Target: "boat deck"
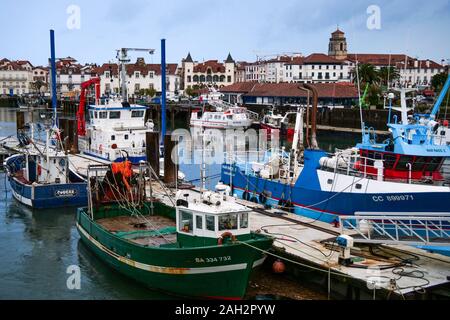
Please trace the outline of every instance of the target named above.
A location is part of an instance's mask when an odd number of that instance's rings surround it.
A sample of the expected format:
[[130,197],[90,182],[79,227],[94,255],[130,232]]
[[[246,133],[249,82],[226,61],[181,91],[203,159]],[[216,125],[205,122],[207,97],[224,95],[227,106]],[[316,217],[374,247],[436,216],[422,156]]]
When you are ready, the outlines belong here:
[[141,245],[148,246],[160,246],[162,245],[176,242],[175,223],[174,221],[168,218],[160,216],[147,216],[143,217],[131,216],[117,216],[119,217],[104,218],[96,220],[96,222],[108,231],[120,237]]

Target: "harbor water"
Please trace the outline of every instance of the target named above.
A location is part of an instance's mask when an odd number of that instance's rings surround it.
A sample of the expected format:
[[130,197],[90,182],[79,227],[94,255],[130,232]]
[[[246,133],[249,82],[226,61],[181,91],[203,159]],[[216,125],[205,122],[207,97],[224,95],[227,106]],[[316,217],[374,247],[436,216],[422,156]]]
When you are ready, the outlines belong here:
[[[0,299],[174,299],[174,297],[150,290],[113,271],[96,257],[81,243],[75,224],[76,208],[70,208],[34,211],[20,204],[13,199],[5,174],[1,172],[0,180]],[[318,137],[319,142],[324,149],[331,151],[336,147],[343,148],[354,144],[360,136],[353,134],[335,133],[328,135],[321,132]],[[15,115],[16,109],[0,109],[0,136],[5,137],[16,133]],[[181,165],[180,170],[184,172],[187,180],[192,180],[195,184],[199,185],[199,165]],[[208,169],[207,175],[214,178],[208,180],[207,186],[212,187],[217,183],[221,165],[210,165]],[[79,267],[81,278],[79,289],[70,285],[72,272]],[[38,112],[26,114],[26,121],[36,121],[40,119]]]

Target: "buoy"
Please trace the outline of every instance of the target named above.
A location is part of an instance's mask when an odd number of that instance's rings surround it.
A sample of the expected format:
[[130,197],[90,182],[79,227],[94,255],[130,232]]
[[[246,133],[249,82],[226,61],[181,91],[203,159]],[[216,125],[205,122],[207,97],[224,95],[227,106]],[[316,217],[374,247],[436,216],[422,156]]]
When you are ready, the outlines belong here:
[[285,270],[285,264],[280,260],[278,259],[273,263],[272,268],[274,273],[280,274],[284,272]]

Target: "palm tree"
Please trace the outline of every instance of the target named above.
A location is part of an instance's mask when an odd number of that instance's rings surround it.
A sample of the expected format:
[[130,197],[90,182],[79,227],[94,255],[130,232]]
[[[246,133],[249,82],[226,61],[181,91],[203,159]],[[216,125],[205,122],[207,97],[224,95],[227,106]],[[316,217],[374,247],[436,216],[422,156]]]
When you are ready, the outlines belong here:
[[379,77],[382,86],[386,86],[386,87],[391,83],[400,78],[400,74],[397,68],[396,68],[392,66],[390,67],[381,67],[379,71],[378,72]]
[[[357,68],[359,79],[361,86],[363,86],[367,83],[371,84],[378,84],[380,79],[379,74],[374,65],[370,64],[359,64],[358,63]],[[355,83],[358,79],[356,72],[356,69],[355,67],[352,71],[352,77]]]

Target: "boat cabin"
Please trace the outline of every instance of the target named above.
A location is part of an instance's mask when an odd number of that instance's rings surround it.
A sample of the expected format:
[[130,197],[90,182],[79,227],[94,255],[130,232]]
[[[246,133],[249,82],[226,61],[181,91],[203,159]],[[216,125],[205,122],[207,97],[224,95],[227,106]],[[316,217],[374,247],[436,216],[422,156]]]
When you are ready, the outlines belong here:
[[181,244],[184,241],[195,242],[202,245],[208,244],[215,245],[219,242],[224,243],[231,241],[234,239],[244,240],[250,237],[249,216],[249,209],[232,201],[230,197],[226,195],[209,191],[205,192],[198,198],[190,199],[197,196],[191,193],[184,193],[180,190],[177,196],[177,202],[176,219],[178,240]]
[[30,183],[60,183],[64,184],[69,182],[68,175],[69,175],[68,160],[67,156],[62,151],[57,153],[52,153],[48,155],[32,154],[25,154],[25,161],[23,169],[23,179]]

